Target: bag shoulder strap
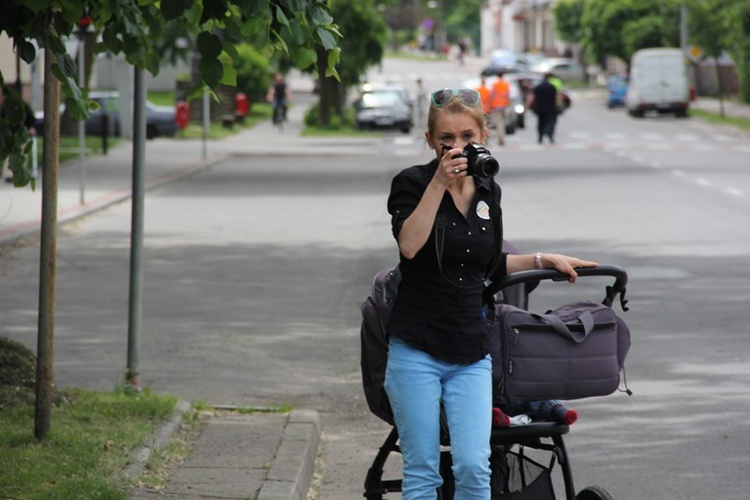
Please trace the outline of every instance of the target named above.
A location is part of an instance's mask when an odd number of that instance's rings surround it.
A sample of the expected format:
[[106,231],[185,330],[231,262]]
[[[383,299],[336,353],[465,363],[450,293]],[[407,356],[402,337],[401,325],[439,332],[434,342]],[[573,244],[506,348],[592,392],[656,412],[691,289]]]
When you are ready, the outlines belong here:
[[571,331],[564,321],[554,314],[548,314],[540,315],[531,313],[537,318],[551,326],[556,332],[572,340],[577,343],[582,343],[594,329],[594,320],[590,311],[583,311],[577,318],[581,323],[583,327],[583,331]]

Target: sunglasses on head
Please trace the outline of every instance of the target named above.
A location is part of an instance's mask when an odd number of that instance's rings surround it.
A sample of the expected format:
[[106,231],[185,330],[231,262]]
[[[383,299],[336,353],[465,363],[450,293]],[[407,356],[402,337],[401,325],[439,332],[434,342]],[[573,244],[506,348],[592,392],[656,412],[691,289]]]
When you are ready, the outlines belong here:
[[459,99],[464,105],[471,106],[475,106],[479,104],[480,100],[480,95],[476,90],[468,89],[442,89],[431,94],[431,101],[434,106],[438,107],[442,107],[446,105],[455,97]]

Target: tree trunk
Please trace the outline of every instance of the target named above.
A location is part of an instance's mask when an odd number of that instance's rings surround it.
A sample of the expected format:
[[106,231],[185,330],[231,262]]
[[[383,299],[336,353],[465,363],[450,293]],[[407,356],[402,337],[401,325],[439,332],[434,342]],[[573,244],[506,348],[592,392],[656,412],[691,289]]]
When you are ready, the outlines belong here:
[[346,98],[346,90],[342,82],[336,81],[335,84],[336,95],[335,104],[335,111],[337,115],[340,119],[342,124],[344,121],[344,113]]
[[320,92],[319,96],[320,98],[319,103],[318,116],[319,126],[325,127],[330,124],[332,96],[332,78],[326,77],[325,70],[327,66],[327,55],[325,49],[319,46],[317,50],[318,56],[318,77],[320,84],[319,88]]
[[37,441],[43,441],[49,431],[51,419],[51,404],[53,373],[53,356],[55,313],[56,241],[57,217],[57,193],[59,138],[59,101],[60,83],[52,73],[51,68],[55,61],[55,56],[52,50],[46,50],[44,65],[44,110],[48,125],[44,127],[43,161],[42,172],[42,215],[40,237],[40,256],[37,355],[35,417],[34,436]]

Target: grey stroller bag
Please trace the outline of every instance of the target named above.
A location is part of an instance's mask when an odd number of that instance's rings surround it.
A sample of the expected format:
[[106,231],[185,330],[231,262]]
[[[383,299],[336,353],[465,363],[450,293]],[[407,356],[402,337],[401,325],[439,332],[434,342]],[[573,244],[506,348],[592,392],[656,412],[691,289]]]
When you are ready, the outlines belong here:
[[493,372],[501,375],[499,392],[512,397],[529,400],[556,399],[568,400],[608,395],[617,390],[620,382],[620,373],[630,346],[630,332],[624,321],[607,305],[585,301],[570,303],[545,314],[537,314],[509,304],[500,304],[495,307],[494,320],[490,320],[490,328],[497,330],[490,335],[495,343],[493,353]]

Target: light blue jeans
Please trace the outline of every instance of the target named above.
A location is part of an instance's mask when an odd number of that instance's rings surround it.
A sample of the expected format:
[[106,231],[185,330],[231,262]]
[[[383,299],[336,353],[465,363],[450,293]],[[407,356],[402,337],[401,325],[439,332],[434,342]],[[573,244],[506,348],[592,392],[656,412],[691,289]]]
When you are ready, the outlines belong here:
[[492,407],[492,369],[490,355],[477,362],[466,365],[447,363],[409,346],[398,338],[391,337],[385,381],[385,389],[392,407],[399,436],[399,445],[403,459],[402,500],[434,500],[437,496],[437,489],[443,482],[439,472],[440,450],[440,404],[442,400],[448,423],[455,484],[455,500],[490,500],[490,470],[489,466]]

